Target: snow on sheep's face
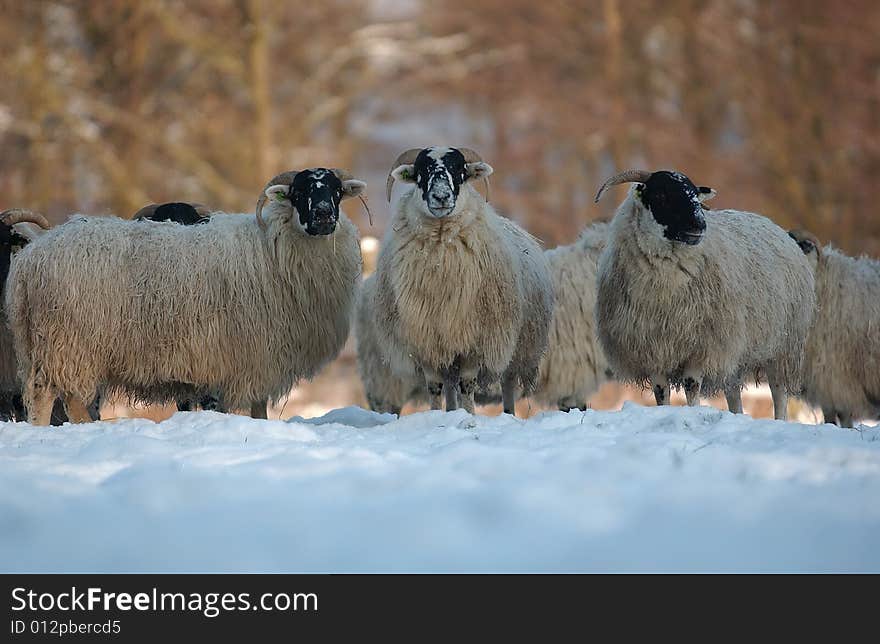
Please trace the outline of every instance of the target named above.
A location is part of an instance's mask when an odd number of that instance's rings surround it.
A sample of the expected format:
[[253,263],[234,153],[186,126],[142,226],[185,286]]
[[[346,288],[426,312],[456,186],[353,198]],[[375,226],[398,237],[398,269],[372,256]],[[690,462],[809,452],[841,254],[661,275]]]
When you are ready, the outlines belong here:
[[287,202],[297,211],[299,224],[307,234],[315,236],[332,234],[335,230],[339,217],[339,205],[342,200],[360,195],[367,185],[363,182],[355,179],[340,179],[334,171],[326,168],[315,168],[300,171],[294,177],[289,186],[281,184],[269,187],[265,192],[268,197],[281,202]]
[[712,188],[695,186],[689,178],[680,173],[672,171],[658,171],[651,174],[647,181],[637,188],[637,194],[645,208],[650,211],[654,219],[663,229],[663,235],[666,239],[691,245],[699,244],[707,227],[701,202],[714,196]]
[[487,163],[481,161],[468,163],[460,149],[448,147],[431,147],[421,150],[412,165],[402,165],[391,172],[394,178],[402,182],[415,183],[421,192],[422,200],[429,216],[436,218],[448,217],[454,211],[462,184],[477,179],[482,179],[489,176],[493,170]]

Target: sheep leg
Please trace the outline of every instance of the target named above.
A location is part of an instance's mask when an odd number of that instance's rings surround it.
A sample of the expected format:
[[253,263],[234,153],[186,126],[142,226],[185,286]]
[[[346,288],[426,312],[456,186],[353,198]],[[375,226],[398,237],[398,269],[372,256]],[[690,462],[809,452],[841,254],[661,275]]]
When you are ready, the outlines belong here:
[[4,392],[0,397],[0,421],[5,422],[13,421],[15,416],[14,406],[13,402],[14,394],[11,392]]
[[25,422],[27,419],[27,411],[24,404],[23,398],[21,394],[17,394],[13,396],[12,403],[16,422]]
[[843,428],[853,428],[853,421],[852,414],[848,412],[838,412],[837,415],[839,422],[839,426]]
[[462,406],[468,413],[473,414],[475,411],[475,403],[474,396],[477,386],[477,379],[475,375],[474,377],[463,377],[460,381],[460,386],[461,402]]
[[78,397],[70,394],[64,394],[64,405],[69,421],[73,423],[88,423],[93,421],[86,406]]
[[427,390],[429,395],[430,405],[431,410],[442,410],[442,395],[443,385],[442,381],[429,380],[426,383]]
[[505,375],[502,380],[502,394],[503,412],[515,416],[516,388],[516,378],[512,375]]
[[268,401],[264,399],[252,402],[250,412],[250,417],[257,419],[267,419],[267,409]]
[[774,372],[768,369],[768,380],[774,407],[774,418],[778,420],[787,420],[787,412],[788,394],[785,387],[777,379]]
[[460,374],[458,364],[456,363],[447,368],[442,370],[443,386],[443,390],[445,394],[446,411],[453,411],[458,409],[459,405],[458,393],[460,385]]
[[211,395],[205,395],[200,400],[200,405],[203,410],[214,411],[221,413],[226,413],[227,411],[225,405],[218,397]]
[[725,395],[729,411],[732,413],[739,414],[743,413],[741,393],[741,389],[739,385],[732,385],[725,389]]
[[101,416],[100,412],[101,406],[101,396],[100,391],[92,401],[88,407],[88,412],[90,417],[92,421],[97,421],[101,420]]
[[24,395],[24,404],[28,411],[28,422],[32,425],[39,425],[48,427],[52,420],[52,408],[55,404],[56,393],[54,388],[45,383],[41,377],[32,373],[25,386]]
[[702,382],[702,375],[689,369],[684,372],[683,386],[688,406],[700,406],[700,394]]
[[399,418],[401,411],[401,406],[379,399],[372,395],[368,395],[367,398],[370,409],[377,413],[389,413],[397,415]]
[[668,405],[670,401],[670,388],[667,378],[660,376],[656,376],[651,379],[653,384],[653,391],[655,399],[656,406]]

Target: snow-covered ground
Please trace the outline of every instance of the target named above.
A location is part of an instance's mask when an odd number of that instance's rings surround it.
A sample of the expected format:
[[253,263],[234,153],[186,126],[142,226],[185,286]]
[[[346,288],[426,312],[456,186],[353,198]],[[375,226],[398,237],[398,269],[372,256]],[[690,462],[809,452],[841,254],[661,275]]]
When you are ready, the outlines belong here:
[[488,417],[430,411],[396,418],[347,407],[312,420],[261,421],[209,412],[179,413],[159,425],[141,418],[41,430],[24,424],[0,424],[0,571],[880,571],[880,426],[845,431],[831,426],[759,421],[710,408],[643,407],[628,403],[618,412],[546,412],[525,421],[507,416]]

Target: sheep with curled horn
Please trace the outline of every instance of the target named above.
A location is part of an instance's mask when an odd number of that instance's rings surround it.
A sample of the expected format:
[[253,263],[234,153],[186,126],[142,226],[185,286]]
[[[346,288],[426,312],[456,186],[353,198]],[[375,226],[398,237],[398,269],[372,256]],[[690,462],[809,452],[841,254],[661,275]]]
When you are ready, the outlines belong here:
[[194,391],[219,391],[227,408],[251,407],[252,415],[266,417],[266,401],[280,401],[301,378],[310,378],[339,353],[347,337],[361,262],[357,230],[339,208],[341,200],[360,195],[366,184],[321,167],[273,177],[258,199],[260,215],[213,213],[209,225],[179,226],[106,217],[76,217],[50,231],[21,251],[13,264],[8,281],[6,308],[16,345],[30,422],[46,424],[53,397],[61,393],[75,422],[86,418],[70,410],[92,398],[102,383],[109,392],[136,397],[173,383],[192,387]]
[[856,258],[848,256],[829,244],[823,247],[815,236],[804,230],[793,230],[788,233],[798,244],[814,271],[817,302],[816,318],[807,339],[804,363],[804,399],[823,410],[824,422],[852,428],[854,420],[880,418],[880,261],[863,256]]
[[786,419],[787,395],[800,393],[804,347],[815,309],[814,279],[809,265],[798,247],[783,229],[761,215],[733,210],[705,211],[702,202],[714,195],[713,189],[697,186],[686,176],[677,172],[628,170],[607,180],[597,193],[596,200],[612,185],[634,183],[612,220],[610,236],[599,262],[596,316],[599,339],[615,377],[635,383],[651,382],[658,405],[669,403],[669,385],[683,386],[689,405],[698,404],[699,395],[724,389],[731,411],[742,412],[740,390],[742,381],[751,374],[766,373],[773,397],[775,418]]
[[[13,254],[51,227],[47,219],[41,214],[25,209],[12,209],[0,213],[0,297],[5,291],[5,286],[11,263]],[[18,366],[14,350],[13,338],[3,313],[0,323],[0,420],[7,421],[13,420],[24,421],[26,416],[18,374]],[[55,403],[52,414],[52,425],[59,425],[67,420],[63,405]]]
[[526,396],[534,389],[540,360],[545,351],[553,304],[553,289],[546,260],[537,241],[509,219],[500,216],[472,186],[470,182],[487,179],[493,169],[471,150],[443,147],[407,150],[396,159],[386,184],[389,199],[394,180],[414,185],[398,199],[378,260],[376,294],[377,328],[387,352],[409,356],[425,377],[425,386],[433,409],[440,409],[444,397],[447,410],[457,409],[459,402],[472,413],[476,388],[500,380],[505,411],[512,414],[518,387]]
[[[21,387],[18,380],[17,365],[11,333],[8,329],[5,314],[0,324],[0,421],[24,420],[24,410],[21,398]],[[26,245],[30,240],[29,236],[17,225],[27,222],[47,231],[51,226],[42,214],[22,209],[13,209],[0,213],[0,292],[4,292],[13,253]]]

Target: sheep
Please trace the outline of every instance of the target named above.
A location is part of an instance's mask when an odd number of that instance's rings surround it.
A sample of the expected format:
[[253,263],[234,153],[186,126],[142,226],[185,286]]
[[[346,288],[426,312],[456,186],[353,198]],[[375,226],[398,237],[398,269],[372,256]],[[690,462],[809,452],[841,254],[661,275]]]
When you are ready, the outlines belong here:
[[609,230],[608,222],[598,222],[585,229],[575,243],[545,251],[551,271],[556,299],[549,335],[549,349],[541,362],[537,387],[534,397],[543,406],[555,406],[564,411],[574,408],[585,410],[587,400],[611,374],[596,335],[594,319],[598,259],[605,245]]
[[669,384],[683,385],[689,406],[699,404],[699,394],[724,389],[731,411],[741,412],[740,387],[746,375],[761,372],[767,375],[773,397],[775,418],[786,419],[787,395],[799,393],[804,344],[815,312],[814,279],[807,260],[784,230],[761,215],[731,210],[703,212],[703,201],[715,194],[710,188],[695,186],[688,177],[676,172],[629,170],[607,180],[598,191],[596,202],[610,185],[629,182],[636,183],[615,213],[607,245],[599,260],[596,318],[600,344],[616,377],[627,381],[652,383],[657,404],[669,404]]
[[377,262],[377,305],[380,342],[392,352],[408,355],[423,373],[432,409],[441,409],[441,396],[445,396],[447,410],[457,409],[459,390],[463,408],[473,413],[475,389],[490,380],[501,378],[504,411],[513,415],[517,385],[528,395],[535,387],[539,363],[546,349],[553,304],[553,290],[547,263],[536,240],[511,221],[498,215],[468,182],[488,178],[493,169],[471,150],[446,147],[407,150],[398,157],[388,177],[385,188],[389,201],[394,180],[416,185],[399,198]]
[[814,324],[807,338],[804,365],[804,399],[821,408],[826,423],[836,423],[843,427],[852,427],[853,419],[880,417],[880,261],[866,257],[852,258],[828,244],[822,249],[816,237],[806,231],[794,230],[789,233],[803,251],[815,272],[815,284],[818,307]]
[[[197,225],[210,222],[211,209],[201,203],[175,202],[169,202],[160,204],[148,204],[135,213],[132,220],[147,220],[159,222],[172,222],[184,225]],[[183,386],[180,391],[174,392],[171,384],[159,387],[153,396],[142,396],[142,403],[163,403],[173,398],[179,411],[190,411],[198,404],[202,409],[225,412],[226,410],[220,401],[218,392],[196,394],[191,387]]]
[[[537,387],[532,397],[545,406],[555,406],[564,411],[574,408],[585,409],[587,399],[610,374],[595,333],[594,324],[595,286],[598,257],[604,247],[609,224],[602,222],[585,229],[576,243],[545,251],[552,277],[556,299],[549,331],[549,346],[540,364]],[[393,371],[389,365],[390,359],[375,327],[377,315],[374,304],[376,297],[376,278],[372,276],[365,280],[359,295],[355,327],[358,368],[371,410],[398,414],[406,402],[424,402],[426,398],[424,376],[406,355],[397,355],[398,366]],[[492,388],[476,392],[474,400],[478,403],[497,402],[500,398],[499,392]]]
[[[357,229],[339,209],[340,200],[360,195],[366,185],[343,171],[318,168],[280,174],[267,183],[253,215],[214,214],[208,224],[197,226],[166,225],[108,217],[75,217],[25,247],[12,261],[6,296],[6,309],[15,340],[29,421],[45,426],[55,393],[63,395],[72,422],[85,421],[83,401],[91,400],[100,384],[115,392],[138,395],[164,383],[181,383],[199,391],[221,391],[227,407],[251,406],[252,415],[266,417],[265,400],[279,401],[300,378],[309,378],[338,354],[346,339],[361,266]],[[166,265],[180,270],[157,270]]]
[[[357,347],[357,366],[370,409],[377,412],[399,414],[406,403],[420,404],[428,401],[424,374],[409,356],[400,352],[390,353],[388,346],[381,343],[377,327],[378,313],[376,309],[376,276],[372,275],[365,279],[358,295],[354,327]],[[491,404],[501,402],[500,388],[489,382],[485,374],[477,378],[485,383],[474,394],[476,404]],[[396,366],[391,367],[392,360]]]
[[[15,357],[12,335],[4,317],[0,322],[0,421],[23,420],[25,413],[21,396],[21,388],[18,378],[18,369]],[[48,230],[51,224],[41,215],[27,210],[13,209],[0,213],[0,295],[5,292],[5,286],[9,271],[13,252],[25,246],[32,237],[20,229],[23,222],[33,223],[41,229]]]
[[369,406],[374,411],[382,413],[391,413],[399,415],[403,406],[408,402],[423,402],[427,400],[424,375],[407,355],[399,352],[394,358],[398,361],[393,370],[390,364],[392,357],[389,353],[389,347],[383,345],[380,332],[377,328],[378,313],[375,308],[377,279],[375,273],[364,280],[357,298],[354,329],[357,347],[357,365]]

